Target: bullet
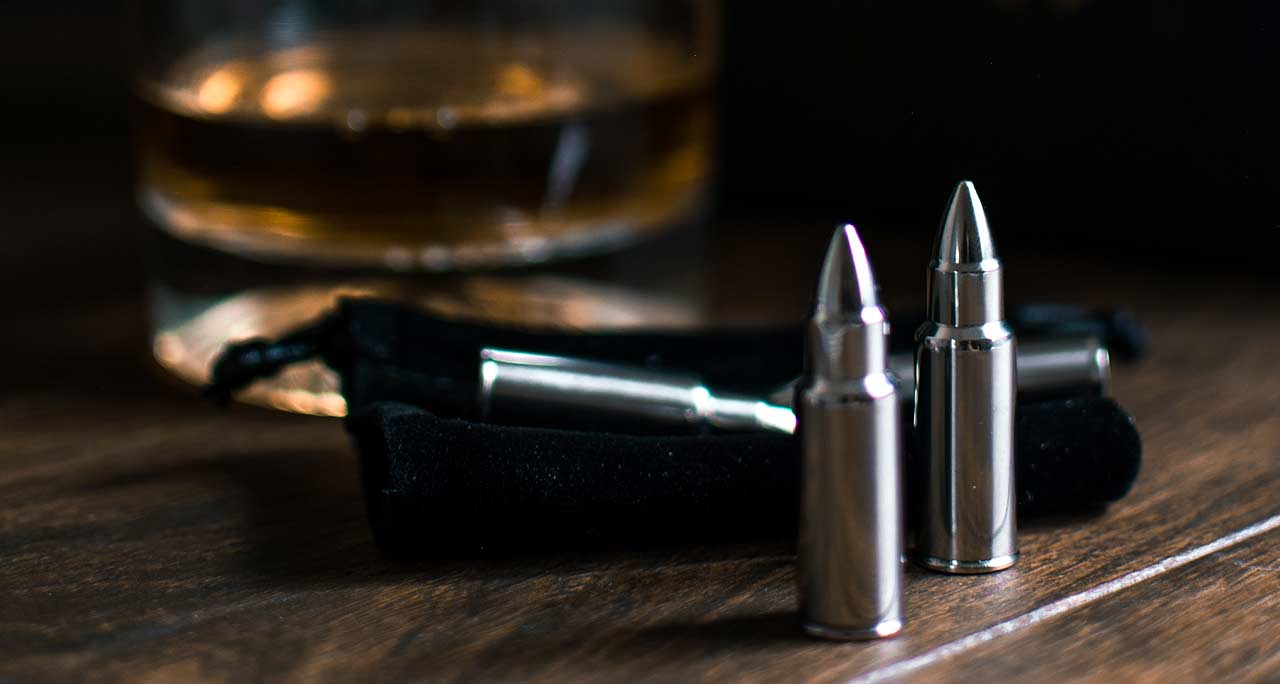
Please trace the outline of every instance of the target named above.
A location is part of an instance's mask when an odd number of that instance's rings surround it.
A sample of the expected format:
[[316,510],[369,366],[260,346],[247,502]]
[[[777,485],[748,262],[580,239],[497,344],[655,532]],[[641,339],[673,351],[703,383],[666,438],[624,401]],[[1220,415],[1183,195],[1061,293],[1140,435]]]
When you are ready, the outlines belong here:
[[[708,426],[723,430],[794,433],[795,423],[792,407],[797,379],[764,396],[741,395],[716,391],[695,375],[573,357],[485,347],[480,352],[479,415],[487,420],[520,417],[536,410],[573,414],[581,419],[606,418],[627,424],[697,431]],[[1077,396],[1107,396],[1110,382],[1110,359],[1107,349],[1090,337],[1023,341],[1017,349],[1017,379],[1019,396],[1024,400]],[[910,411],[915,385],[914,353],[891,353],[888,366],[900,381],[899,395],[905,410]]]
[[1016,380],[1014,335],[1004,321],[1002,266],[996,254],[986,216],[973,184],[965,180],[954,190],[935,243],[935,257],[928,270],[928,320],[916,333],[916,396],[913,419],[917,439],[912,490],[910,494],[912,542],[910,554],[917,563],[935,571],[963,574],[995,572],[1012,566],[1017,560],[1013,439]]
[[818,284],[815,312],[808,323],[805,370],[795,395],[797,430],[801,443],[801,501],[798,564],[800,611],[804,630],[817,637],[841,640],[884,638],[898,633],[903,625],[901,556],[903,539],[898,384],[887,363],[888,325],[885,310],[878,305],[872,272],[858,234],[852,224],[838,227],[827,252]]
[[[724,430],[781,432],[791,434],[795,426],[795,418],[789,405],[779,405],[771,398],[712,392],[696,375],[570,357],[484,347],[480,352],[479,416],[487,420],[529,414],[536,411],[567,413],[583,418],[612,419],[628,424],[697,428],[709,426]],[[792,390],[784,398],[789,403]]]

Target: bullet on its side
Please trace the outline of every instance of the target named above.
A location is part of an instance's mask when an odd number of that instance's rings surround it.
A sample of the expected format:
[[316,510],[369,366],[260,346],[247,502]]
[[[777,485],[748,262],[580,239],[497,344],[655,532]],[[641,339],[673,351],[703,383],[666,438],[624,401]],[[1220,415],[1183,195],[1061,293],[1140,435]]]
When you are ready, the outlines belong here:
[[839,640],[884,638],[899,632],[903,625],[901,553],[903,534],[898,384],[887,364],[888,326],[886,313],[878,304],[872,272],[860,238],[852,225],[838,227],[827,252],[818,286],[816,310],[807,327],[806,371],[796,390],[795,403],[802,456],[801,525],[798,548],[800,611],[805,631],[815,636]]
[[916,398],[913,418],[917,444],[909,501],[912,537],[910,554],[917,563],[940,572],[968,574],[1000,571],[1013,565],[1017,558],[1013,439],[1016,386],[1014,335],[1004,321],[1002,265],[996,254],[986,216],[973,184],[964,180],[954,191],[938,234],[934,259],[929,268],[928,320],[916,333]]

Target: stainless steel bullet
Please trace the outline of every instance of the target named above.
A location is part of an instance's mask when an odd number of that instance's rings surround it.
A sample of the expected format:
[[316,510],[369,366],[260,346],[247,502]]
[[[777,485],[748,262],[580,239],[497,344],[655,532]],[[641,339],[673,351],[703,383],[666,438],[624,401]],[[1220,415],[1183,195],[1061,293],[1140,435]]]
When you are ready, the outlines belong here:
[[887,364],[888,328],[885,311],[878,305],[871,269],[857,232],[851,224],[838,228],[826,255],[818,285],[816,310],[807,327],[806,371],[796,390],[797,431],[801,441],[801,509],[798,553],[800,610],[805,631],[815,636],[833,639],[871,639],[891,636],[903,628],[902,583],[902,545],[901,440],[899,435],[897,381]]
[[756,430],[793,433],[796,420],[790,406],[778,405],[769,398],[711,392],[696,376],[562,356],[486,348],[481,350],[479,407],[482,418],[517,414],[531,406],[588,415],[618,417],[640,423],[680,426],[708,425],[727,430]]
[[[737,395],[717,392],[692,375],[572,357],[484,347],[480,353],[480,390],[478,400],[481,417],[489,419],[520,415],[535,407],[587,416],[619,418],[641,424],[694,428],[705,425],[727,430],[794,432],[795,420],[792,410],[796,381],[790,382],[765,396]],[[1017,349],[1017,380],[1020,397],[1107,395],[1110,382],[1110,363],[1107,349],[1090,337],[1023,341]],[[913,353],[890,354],[889,367],[901,382],[899,397],[909,411],[915,385]]]
[[951,573],[985,573],[1009,568],[1017,559],[1013,443],[1016,382],[1014,336],[1004,322],[1001,261],[997,258],[983,207],[971,182],[963,181],[954,191],[936,239],[935,258],[928,269],[928,321],[916,332],[916,399],[913,419],[916,432],[918,469],[908,501],[913,513],[911,555],[917,563],[934,570]]

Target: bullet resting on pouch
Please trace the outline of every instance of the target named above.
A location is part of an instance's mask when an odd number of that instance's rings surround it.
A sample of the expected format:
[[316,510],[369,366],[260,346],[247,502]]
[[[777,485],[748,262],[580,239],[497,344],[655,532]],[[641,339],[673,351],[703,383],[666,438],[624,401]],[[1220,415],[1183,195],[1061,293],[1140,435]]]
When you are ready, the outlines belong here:
[[[480,351],[480,416],[521,415],[528,406],[574,412],[578,416],[605,415],[622,418],[641,424],[693,428],[709,425],[718,429],[794,433],[795,419],[792,409],[794,381],[763,397],[723,393],[709,387],[696,375],[565,356],[486,347]],[[1107,394],[1110,381],[1109,351],[1094,338],[1039,339],[1020,344],[1017,353],[1018,394],[1024,398]],[[889,367],[903,384],[898,397],[909,411],[916,381],[911,354],[890,354]]]

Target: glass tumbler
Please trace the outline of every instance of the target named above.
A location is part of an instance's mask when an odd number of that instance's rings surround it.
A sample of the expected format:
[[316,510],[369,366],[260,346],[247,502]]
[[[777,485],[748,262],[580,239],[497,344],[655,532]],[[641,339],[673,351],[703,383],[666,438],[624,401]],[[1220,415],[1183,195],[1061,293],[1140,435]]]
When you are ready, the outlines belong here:
[[708,188],[713,131],[709,92],[716,67],[717,17],[713,0],[365,0],[139,0],[135,5],[138,195],[144,213],[178,239],[260,261],[401,271],[439,271],[530,263],[616,248],[697,217]]

